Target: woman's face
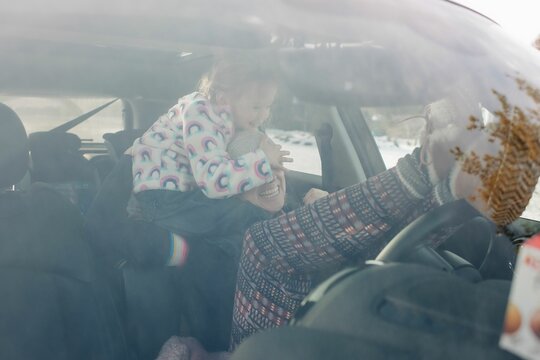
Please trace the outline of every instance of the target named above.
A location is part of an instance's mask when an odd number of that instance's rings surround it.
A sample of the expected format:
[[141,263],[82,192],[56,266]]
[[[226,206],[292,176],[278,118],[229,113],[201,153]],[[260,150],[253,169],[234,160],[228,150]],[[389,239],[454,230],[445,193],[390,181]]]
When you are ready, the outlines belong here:
[[280,211],[283,207],[285,203],[286,183],[283,170],[273,169],[273,178],[272,182],[264,184],[242,194],[242,198],[256,206],[273,213]]

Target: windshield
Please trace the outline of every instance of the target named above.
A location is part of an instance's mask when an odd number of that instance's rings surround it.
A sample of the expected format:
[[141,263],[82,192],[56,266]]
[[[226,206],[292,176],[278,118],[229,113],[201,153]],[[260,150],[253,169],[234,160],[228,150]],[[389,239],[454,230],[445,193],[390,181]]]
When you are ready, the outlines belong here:
[[[146,3],[117,0],[55,1],[7,4],[0,15],[0,127],[0,188],[0,288],[6,289],[0,308],[0,323],[13,324],[0,331],[0,358],[179,359],[180,354],[238,360],[280,358],[452,359],[511,358],[514,353],[534,359],[540,348],[539,284],[515,285],[524,268],[535,272],[529,279],[538,279],[538,244],[534,237],[540,226],[540,51],[514,42],[493,20],[450,1],[392,0],[227,0],[158,0]],[[110,105],[69,130],[69,121],[117,99]]]

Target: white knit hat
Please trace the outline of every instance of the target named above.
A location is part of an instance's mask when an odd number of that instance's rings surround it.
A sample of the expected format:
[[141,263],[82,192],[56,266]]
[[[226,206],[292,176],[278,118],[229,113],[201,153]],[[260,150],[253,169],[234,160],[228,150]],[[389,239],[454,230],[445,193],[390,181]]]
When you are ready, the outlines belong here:
[[238,132],[229,144],[227,150],[231,158],[235,159],[247,153],[256,151],[259,148],[262,138],[267,135],[259,131],[255,130],[247,130]]

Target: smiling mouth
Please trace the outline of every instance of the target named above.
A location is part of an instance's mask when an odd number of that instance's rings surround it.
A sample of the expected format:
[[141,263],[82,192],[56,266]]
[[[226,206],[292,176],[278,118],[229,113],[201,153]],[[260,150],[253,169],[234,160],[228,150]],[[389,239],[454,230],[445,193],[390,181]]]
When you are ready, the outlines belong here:
[[266,198],[267,199],[275,197],[275,196],[279,195],[280,191],[280,186],[277,184],[269,184],[269,186],[267,186],[265,190],[257,194],[262,198]]

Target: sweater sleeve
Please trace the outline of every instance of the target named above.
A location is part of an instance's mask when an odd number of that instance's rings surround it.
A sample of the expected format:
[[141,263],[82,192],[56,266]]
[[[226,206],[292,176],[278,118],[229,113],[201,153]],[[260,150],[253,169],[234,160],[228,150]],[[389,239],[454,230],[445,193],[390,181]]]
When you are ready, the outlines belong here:
[[304,206],[277,218],[257,223],[248,229],[244,238],[244,244],[238,272],[233,319],[231,348],[235,348],[244,338],[262,329],[279,326],[288,322],[313,285],[311,276],[325,269],[336,268],[360,258],[373,258],[394,232],[398,230],[415,216],[420,215],[426,202],[430,207],[432,190],[427,175],[418,159],[418,151],[401,159],[397,166],[373,177],[362,183],[348,187],[318,200],[309,206]]
[[183,132],[185,146],[194,177],[198,185],[207,197],[216,199],[230,197],[250,190],[272,180],[272,173],[269,162],[261,149],[248,153],[236,159],[232,159],[227,152],[227,130],[225,122],[230,120],[222,119],[228,114],[216,114],[206,99],[196,99],[185,107]]

